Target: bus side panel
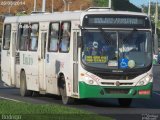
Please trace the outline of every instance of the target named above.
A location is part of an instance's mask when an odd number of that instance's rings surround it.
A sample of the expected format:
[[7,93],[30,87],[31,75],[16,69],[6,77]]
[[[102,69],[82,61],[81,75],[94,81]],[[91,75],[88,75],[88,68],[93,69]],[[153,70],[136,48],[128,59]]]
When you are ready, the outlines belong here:
[[[19,88],[20,88],[20,74],[21,68],[19,63],[17,63],[16,64],[16,87]],[[17,62],[17,58],[16,57],[16,62]]]
[[37,52],[27,52],[25,51],[23,52],[24,51],[20,52],[20,66],[21,66],[20,68],[21,70],[24,69],[26,76],[27,88],[28,90],[39,91],[38,75],[38,56]]
[[2,50],[1,55],[1,59],[2,57],[1,62],[1,71],[2,81],[6,83],[6,84],[10,86],[11,84],[10,68],[10,51],[8,50]]
[[10,71],[11,73],[10,69],[11,65],[10,67],[10,60],[11,62],[10,55],[10,49],[11,43],[10,45],[11,39],[12,38],[10,37],[9,42],[7,39],[4,43],[5,35],[4,36],[5,32],[6,31],[7,34],[6,36],[8,36],[9,34],[11,37],[11,29],[11,24],[7,24],[10,25],[10,30],[10,33],[7,33],[8,32],[9,32],[8,30],[7,32],[5,29],[5,24],[4,26],[2,42],[2,46],[1,59],[1,73],[2,81],[6,83],[6,84],[10,86],[11,84],[11,76]]
[[57,81],[58,71],[59,73],[58,69],[57,58],[59,54],[59,53],[48,52],[46,55],[47,59],[46,57],[46,69],[45,67],[46,71],[45,69],[46,73],[46,82],[47,88],[46,88],[48,93],[57,94],[59,94],[59,91],[57,85]]

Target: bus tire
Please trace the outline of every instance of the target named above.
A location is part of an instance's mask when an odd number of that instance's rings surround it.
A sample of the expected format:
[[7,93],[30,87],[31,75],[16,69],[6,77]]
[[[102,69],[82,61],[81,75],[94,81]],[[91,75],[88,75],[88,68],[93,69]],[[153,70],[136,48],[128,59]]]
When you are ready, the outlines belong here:
[[118,101],[120,105],[120,106],[125,107],[129,107],[131,105],[132,101],[132,99],[128,98],[119,98]]
[[26,79],[26,75],[24,71],[22,71],[20,75],[20,95],[24,97],[27,96],[32,96],[32,91],[28,90],[27,89]]
[[68,97],[67,94],[66,88],[66,84],[64,76],[61,76],[59,80],[59,89],[62,100],[62,103],[65,105],[69,105],[74,103],[74,98]]

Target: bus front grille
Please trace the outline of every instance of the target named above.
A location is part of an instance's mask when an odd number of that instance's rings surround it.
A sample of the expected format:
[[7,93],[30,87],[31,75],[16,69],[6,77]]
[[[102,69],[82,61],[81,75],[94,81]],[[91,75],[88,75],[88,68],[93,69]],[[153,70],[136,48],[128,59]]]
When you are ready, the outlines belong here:
[[102,73],[93,73],[95,74],[99,77],[103,79],[112,80],[130,80],[136,78],[138,76],[140,75],[138,74],[127,75],[123,75],[117,74],[119,75],[114,75]]
[[[120,82],[120,84],[118,85],[123,86],[131,86],[135,83],[129,82],[131,83],[125,82]],[[112,85],[112,86],[117,84],[114,82],[101,82],[101,85]]]

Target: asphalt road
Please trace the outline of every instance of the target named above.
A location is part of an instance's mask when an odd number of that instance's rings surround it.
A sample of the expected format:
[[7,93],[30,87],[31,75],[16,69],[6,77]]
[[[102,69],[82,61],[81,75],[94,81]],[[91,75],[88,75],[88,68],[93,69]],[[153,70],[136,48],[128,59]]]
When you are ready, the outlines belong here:
[[[136,99],[132,101],[131,107],[127,108],[120,107],[117,100],[115,99],[93,99],[79,100],[73,105],[68,106],[89,111],[99,114],[107,116],[110,116],[118,120],[134,120],[138,119],[142,120],[150,120],[154,118],[156,118],[153,120],[160,120],[160,66],[154,66],[154,70],[153,68],[154,74],[154,80],[153,91],[153,95],[151,99]],[[2,82],[0,82],[0,99],[8,99],[12,100],[23,101],[38,104],[54,104],[52,103],[61,104],[62,106],[61,100],[57,99],[57,97],[52,95],[35,95],[31,97],[21,97],[19,93],[19,89],[7,87],[4,86]]]

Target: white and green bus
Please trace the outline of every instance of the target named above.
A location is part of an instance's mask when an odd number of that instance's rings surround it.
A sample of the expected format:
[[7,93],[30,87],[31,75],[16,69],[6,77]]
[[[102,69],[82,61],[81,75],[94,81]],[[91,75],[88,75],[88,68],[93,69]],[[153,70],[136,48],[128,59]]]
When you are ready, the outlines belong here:
[[152,63],[152,33],[150,21],[147,15],[142,13],[114,11],[109,9],[92,8],[85,11],[61,12],[57,12],[50,14],[35,14],[24,16],[6,17],[4,23],[1,63],[2,79],[6,84],[19,88],[21,96],[31,96],[36,91],[42,94],[48,93],[62,96],[62,100],[64,104],[71,104],[75,99],[92,98],[117,98],[121,106],[129,106],[134,98],[150,98],[152,93],[153,76],[152,71],[153,66]]

